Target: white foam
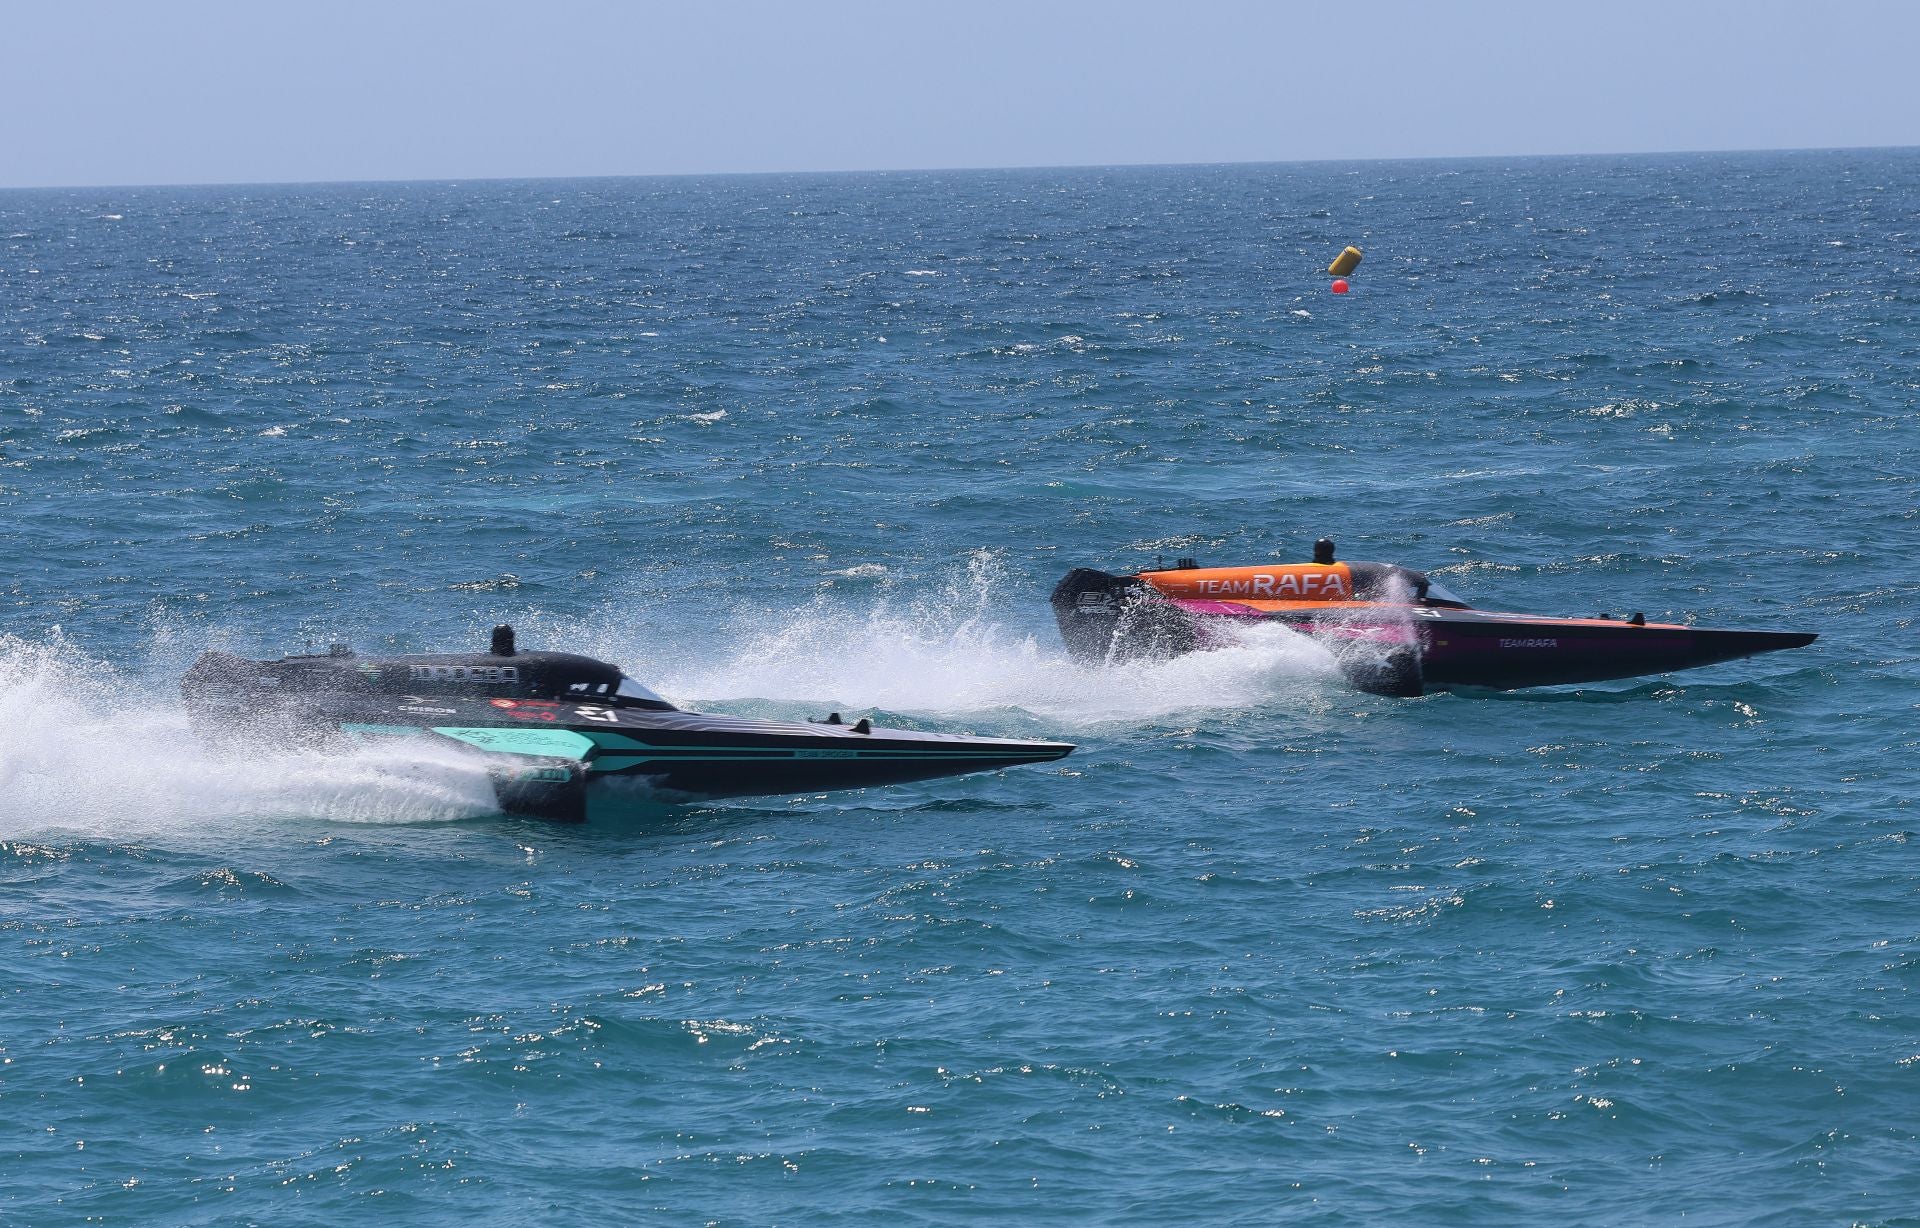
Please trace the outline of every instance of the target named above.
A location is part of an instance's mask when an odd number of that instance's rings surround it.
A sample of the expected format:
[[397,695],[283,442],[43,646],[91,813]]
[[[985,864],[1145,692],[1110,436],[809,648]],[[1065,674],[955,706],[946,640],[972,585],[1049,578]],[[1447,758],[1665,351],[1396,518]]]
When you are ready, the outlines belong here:
[[422,755],[418,748],[372,748],[342,757],[269,751],[223,757],[195,738],[170,679],[164,689],[90,659],[56,631],[40,642],[0,635],[0,840],[55,830],[74,830],[112,837],[286,815],[360,822],[426,822],[497,812],[485,771],[457,754]]
[[1193,709],[1247,708],[1324,693],[1338,678],[1333,655],[1305,637],[1271,624],[1236,630],[1227,646],[1163,661],[1122,662],[1091,668],[1074,663],[1052,632],[1025,631],[1003,619],[1001,612],[1011,601],[1032,602],[1031,592],[1007,593],[1003,568],[992,554],[973,555],[963,572],[929,594],[906,601],[827,595],[800,611],[763,613],[744,618],[725,638],[729,645],[706,658],[684,659],[652,648],[644,667],[659,670],[648,683],[685,704],[746,699],[835,702],[851,707],[954,717],[1015,708],[1062,727],[1148,722]]
[[[544,645],[605,656],[685,706],[755,700],[961,719],[981,732],[1068,732],[1100,726],[1157,724],[1182,714],[1288,704],[1304,713],[1324,710],[1347,694],[1333,654],[1314,641],[1270,623],[1234,628],[1224,647],[1167,660],[1081,666],[1069,658],[1051,626],[1034,630],[1032,583],[1009,585],[1000,559],[982,551],[942,584],[919,589],[859,563],[840,573],[872,577],[872,584],[829,590],[805,608],[748,613],[696,643],[639,635],[617,608],[581,621],[529,617]],[[176,689],[182,670],[205,645],[203,635],[161,625],[154,630],[144,667],[114,667],[91,657],[53,631],[40,641],[0,635],[0,840],[55,830],[79,830],[113,838],[287,816],[370,823],[432,822],[497,812],[485,770],[459,751],[397,743],[337,756],[256,748],[230,758],[205,747],[191,729]],[[1020,729],[1008,711],[1028,713],[1043,729]]]

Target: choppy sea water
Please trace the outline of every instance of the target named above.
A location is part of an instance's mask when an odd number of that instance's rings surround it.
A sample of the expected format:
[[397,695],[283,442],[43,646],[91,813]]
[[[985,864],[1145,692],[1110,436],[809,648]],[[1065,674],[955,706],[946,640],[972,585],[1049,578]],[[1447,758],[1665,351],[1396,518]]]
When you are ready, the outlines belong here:
[[[542,1222],[585,1215],[670,1222],[1920,1223],[1920,858],[1915,858],[1920,340],[1920,153],[1877,152],[923,174],[0,192],[0,1222]],[[638,811],[573,829],[491,816],[484,781],[378,757],[215,759],[190,737],[174,685],[205,646],[272,654],[345,638],[365,651],[459,649],[501,620],[529,644],[597,652],[688,705],[787,718],[838,708],[920,728],[1068,737],[1083,749],[1059,765],[880,791]],[[1068,567],[1299,557],[1323,534],[1346,555],[1421,566],[1476,605],[1821,631],[1811,648],[1659,679],[1525,693],[1387,700],[1349,692],[1317,651],[1281,634],[1170,663],[1083,671],[1064,657],[1044,597]],[[1347,242],[1367,250],[1350,295],[1330,296],[1323,266]]]

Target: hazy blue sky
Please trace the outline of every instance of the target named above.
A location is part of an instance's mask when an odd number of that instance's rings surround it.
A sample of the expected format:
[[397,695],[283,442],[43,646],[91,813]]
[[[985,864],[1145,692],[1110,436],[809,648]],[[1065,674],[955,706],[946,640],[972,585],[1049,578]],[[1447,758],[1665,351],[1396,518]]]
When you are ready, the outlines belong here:
[[0,186],[334,180],[1230,161],[1920,144],[1920,1],[1343,0],[1306,4],[1236,0],[1056,0],[616,3],[612,0],[103,0],[0,0]]

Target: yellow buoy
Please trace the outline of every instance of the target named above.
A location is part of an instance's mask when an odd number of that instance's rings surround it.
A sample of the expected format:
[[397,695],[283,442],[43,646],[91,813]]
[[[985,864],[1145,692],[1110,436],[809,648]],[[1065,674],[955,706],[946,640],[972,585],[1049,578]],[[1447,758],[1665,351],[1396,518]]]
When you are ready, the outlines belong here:
[[1328,267],[1328,273],[1333,276],[1342,277],[1352,273],[1362,259],[1362,251],[1355,246],[1347,246]]

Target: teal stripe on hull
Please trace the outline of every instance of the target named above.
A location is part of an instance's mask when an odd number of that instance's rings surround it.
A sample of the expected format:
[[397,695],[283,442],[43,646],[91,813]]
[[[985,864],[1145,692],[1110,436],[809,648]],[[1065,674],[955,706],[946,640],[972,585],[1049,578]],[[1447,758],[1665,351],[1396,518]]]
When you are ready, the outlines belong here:
[[477,727],[434,727],[435,732],[487,751],[552,758],[588,759],[596,749],[594,740],[585,735],[569,730],[557,729]]

